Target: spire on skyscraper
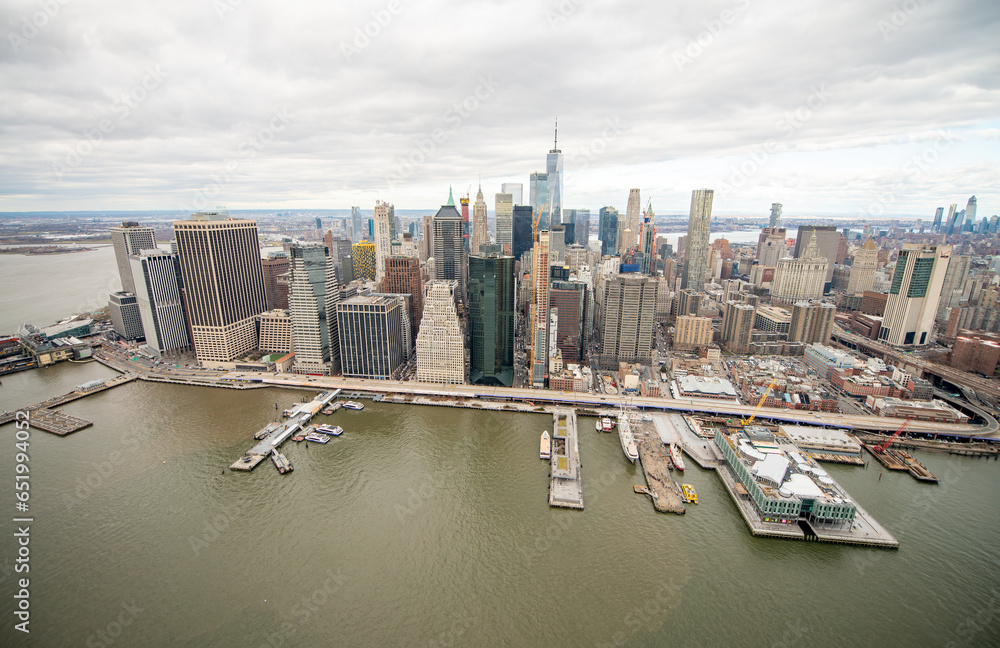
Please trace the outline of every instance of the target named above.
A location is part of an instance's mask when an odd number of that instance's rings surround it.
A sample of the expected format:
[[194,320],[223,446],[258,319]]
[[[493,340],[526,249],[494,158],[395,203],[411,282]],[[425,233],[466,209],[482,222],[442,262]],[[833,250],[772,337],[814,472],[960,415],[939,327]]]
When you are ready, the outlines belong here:
[[558,118],[556,118],[555,123],[554,146],[551,153],[555,153],[560,152],[558,148]]
[[448,200],[446,204],[448,206],[455,206],[454,199],[453,200],[452,188],[450,184],[449,186],[449,196]]

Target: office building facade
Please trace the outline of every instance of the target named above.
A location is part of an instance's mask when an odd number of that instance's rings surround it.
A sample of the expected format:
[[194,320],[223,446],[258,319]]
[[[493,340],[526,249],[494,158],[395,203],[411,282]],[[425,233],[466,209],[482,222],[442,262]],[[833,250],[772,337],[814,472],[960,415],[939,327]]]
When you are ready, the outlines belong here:
[[136,297],[147,347],[158,354],[173,354],[192,350],[187,323],[188,319],[182,295],[182,278],[178,255],[158,250],[142,250],[138,255],[129,256],[136,287]]
[[515,261],[513,257],[493,254],[474,256],[469,259],[469,279],[470,381],[476,384],[512,386],[514,378],[514,367],[516,287]]
[[399,299],[386,295],[356,295],[337,303],[337,312],[342,370],[345,377],[368,379],[398,379],[405,363],[403,328],[404,312]]
[[457,304],[459,287],[457,280],[429,282],[425,287],[424,300],[424,313],[416,343],[416,374],[417,381],[448,384],[464,384],[466,380],[465,335]]
[[700,189],[692,191],[684,264],[682,274],[682,288],[689,288],[699,292],[703,292],[708,278],[708,268],[710,225],[714,195],[714,190],[708,189]]
[[882,325],[879,331],[879,340],[887,344],[900,346],[923,345],[930,343],[938,305],[951,253],[951,247],[946,245],[904,244],[897,258]]
[[295,372],[302,373],[328,375],[338,373],[340,369],[339,335],[337,329],[336,305],[340,300],[340,288],[335,271],[336,259],[330,255],[325,245],[310,245],[296,244],[291,249],[291,276],[289,302],[289,311],[292,323],[293,344],[295,349]]

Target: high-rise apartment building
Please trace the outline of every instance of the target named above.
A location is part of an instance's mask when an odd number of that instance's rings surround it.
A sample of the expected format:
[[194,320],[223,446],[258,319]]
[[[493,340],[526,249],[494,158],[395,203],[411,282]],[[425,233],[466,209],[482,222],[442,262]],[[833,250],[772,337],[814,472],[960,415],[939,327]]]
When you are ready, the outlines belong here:
[[948,316],[948,309],[960,306],[963,290],[969,273],[971,262],[970,254],[951,256],[946,272],[939,301],[937,316],[938,321],[946,321]]
[[463,238],[463,224],[462,217],[455,207],[452,196],[450,192],[448,202],[440,208],[433,218],[434,238],[435,280],[440,281],[458,281],[458,300],[466,305],[468,263]]
[[651,358],[655,314],[659,283],[653,278],[645,275],[630,274],[614,274],[602,277],[598,321],[601,352],[600,365],[607,369],[616,368],[619,362],[637,362],[649,365]]
[[355,279],[363,279],[373,281],[376,279],[376,247],[374,243],[363,240],[352,246],[352,266],[353,274]]
[[514,205],[511,193],[497,193],[495,196],[495,221],[496,243],[501,244],[508,253],[512,250],[513,210]]
[[480,185],[478,189],[475,203],[473,204],[472,217],[472,226],[470,254],[474,255],[479,254],[479,245],[490,243],[487,226],[487,208]]
[[827,344],[831,334],[836,308],[833,304],[812,302],[796,302],[792,307],[791,319],[788,331],[788,342],[797,342]]
[[955,220],[957,216],[957,204],[950,204],[949,210],[947,218],[944,226],[942,231],[949,235],[954,232]]
[[491,254],[469,257],[469,269],[470,382],[478,384],[512,386],[514,375],[515,313],[516,275],[513,257]]
[[114,227],[110,228],[111,237],[121,281],[123,292],[135,293],[135,284],[131,274],[130,255],[137,255],[143,250],[156,248],[154,227],[140,226],[136,221],[124,221],[120,227]]
[[355,295],[337,303],[337,312],[342,368],[344,377],[371,379],[395,379],[399,377],[405,361],[403,326],[404,314],[400,299],[390,295]]
[[330,255],[325,245],[312,245],[296,244],[291,247],[291,275],[289,303],[295,358],[294,370],[299,373],[327,375],[340,371],[339,335],[337,329],[336,305],[340,300],[340,288],[335,271],[336,259]]
[[458,282],[453,280],[429,282],[425,287],[424,302],[424,313],[416,344],[416,376],[418,381],[449,384],[462,384],[466,383],[465,335],[457,306]]
[[510,194],[512,198],[512,205],[523,205],[523,183],[502,183],[501,188],[501,193]]
[[779,227],[781,218],[783,205],[780,203],[772,203],[769,222],[769,228],[773,230]]
[[724,347],[735,354],[745,354],[749,352],[750,336],[755,316],[755,308],[751,305],[728,301],[725,306],[720,337]]
[[182,296],[182,279],[178,256],[158,249],[142,251],[129,257],[136,288],[136,297],[147,346],[157,354],[177,353],[191,350],[191,343],[188,331],[187,316]]
[[289,271],[289,259],[286,252],[272,252],[261,261],[267,309],[272,310],[279,309],[288,310],[287,294],[279,295],[277,278]]
[[601,256],[615,256],[617,253],[617,243],[619,215],[617,209],[611,206],[606,206],[599,209],[599,217],[598,232],[601,243]]
[[380,201],[376,201],[373,213],[374,241],[376,256],[376,281],[381,281],[384,271],[385,258],[391,254],[392,231],[394,227],[390,213],[391,204]]
[[550,212],[548,182],[548,177],[546,173],[538,173],[536,172],[529,175],[529,201],[534,215],[538,216],[539,222],[537,228],[537,232],[533,232],[533,236],[543,230],[548,230],[551,224],[549,217]]
[[682,288],[689,288],[703,293],[708,275],[708,267],[710,227],[714,191],[710,189],[693,190],[691,202],[685,254],[685,260],[682,273]]
[[410,329],[415,336],[418,332],[423,311],[423,285],[419,259],[407,256],[391,256],[386,259],[385,273],[378,289],[382,293],[406,294],[410,295]]
[[878,261],[878,250],[870,236],[866,242],[855,252],[853,263],[851,267],[847,288],[848,294],[856,294],[871,290],[874,282]]
[[892,280],[882,326],[879,331],[879,340],[887,344],[903,346],[914,345],[924,345],[930,342],[945,275],[951,254],[951,247],[946,245],[904,244],[898,255]]
[[199,212],[193,215],[191,220],[173,222],[184,285],[184,294],[196,356],[204,364],[231,362],[257,347],[256,317],[267,310],[256,221],[230,218],[224,214]]
[[632,187],[629,194],[625,218],[618,221],[617,242],[617,253],[621,255],[636,247],[638,243],[638,236],[641,225],[641,205],[640,190]]
[[712,342],[713,336],[711,318],[692,315],[681,315],[676,318],[672,344],[674,349],[681,350],[690,350],[707,347]]
[[549,231],[541,231],[538,235],[538,240],[533,248],[532,289],[532,309],[529,332],[531,339],[532,388],[544,388],[546,384],[548,361],[548,295],[549,273]]

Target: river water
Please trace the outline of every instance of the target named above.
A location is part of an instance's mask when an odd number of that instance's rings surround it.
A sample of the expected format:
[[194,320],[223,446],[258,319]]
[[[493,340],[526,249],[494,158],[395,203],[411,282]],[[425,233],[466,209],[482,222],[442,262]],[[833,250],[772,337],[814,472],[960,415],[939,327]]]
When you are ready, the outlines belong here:
[[[616,437],[593,432],[593,419],[582,418],[580,439],[586,511],[551,510],[547,505],[548,466],[537,457],[538,435],[552,424],[548,416],[366,402],[364,412],[340,411],[328,419],[347,431],[324,446],[285,445],[296,471],[283,477],[267,462],[251,473],[232,473],[226,467],[254,443],[250,436],[288,405],[315,392],[275,389],[240,391],[134,382],[61,407],[95,424],[66,438],[31,430],[31,634],[28,641],[14,629],[14,425],[0,427],[0,507],[0,646],[673,646],[891,646],[998,645],[1000,634],[1000,516],[996,508],[1000,465],[993,461],[916,453],[942,480],[936,487],[871,467],[828,466],[828,472],[901,541],[898,552],[751,537],[715,474],[690,465],[683,478],[695,486],[702,502],[682,516],[656,514],[647,499],[631,492],[642,476],[624,459]],[[114,373],[95,363],[61,365],[2,377],[0,410],[28,404]],[[90,269],[60,277],[41,275],[27,294],[4,287],[4,311],[31,312],[38,289],[53,297],[58,282],[64,303],[44,306],[65,315],[80,297],[103,289],[103,271]]]

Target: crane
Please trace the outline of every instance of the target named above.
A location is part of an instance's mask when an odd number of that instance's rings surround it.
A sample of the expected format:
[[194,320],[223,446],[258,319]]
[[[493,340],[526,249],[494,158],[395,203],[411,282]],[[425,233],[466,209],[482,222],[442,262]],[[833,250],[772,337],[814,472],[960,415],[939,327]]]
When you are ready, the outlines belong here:
[[878,453],[884,453],[888,448],[903,431],[908,425],[913,416],[909,416],[902,424],[886,441],[874,448]]
[[777,379],[777,377],[771,381],[752,414],[749,418],[742,418],[740,423],[744,426],[751,424],[759,411],[763,406]]

